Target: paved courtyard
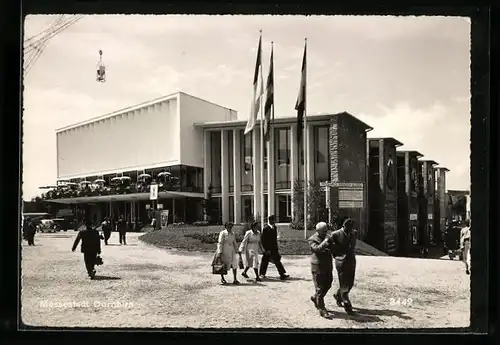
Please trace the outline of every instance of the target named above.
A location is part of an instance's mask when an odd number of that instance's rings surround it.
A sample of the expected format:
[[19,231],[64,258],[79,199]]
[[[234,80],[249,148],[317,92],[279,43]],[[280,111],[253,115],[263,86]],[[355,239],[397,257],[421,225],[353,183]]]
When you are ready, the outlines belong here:
[[[267,280],[257,284],[252,280],[248,281],[239,275],[240,286],[220,286],[218,277],[211,274],[211,254],[184,253],[156,248],[140,242],[136,233],[127,234],[129,245],[119,246],[117,233],[112,234],[110,246],[103,246],[104,265],[98,267],[97,280],[89,280],[85,271],[82,254],[70,251],[76,233],[70,231],[36,236],[36,247],[22,246],[22,320],[25,324],[35,326],[74,327],[155,327],[222,328],[226,327],[303,328],[378,328],[469,327],[470,301],[470,279],[463,271],[463,265],[458,261],[359,256],[356,284],[350,295],[357,315],[347,317],[343,310],[335,306],[331,293],[326,297],[327,308],[331,310],[331,318],[320,318],[309,299],[313,291],[308,257],[284,257],[283,264],[293,279],[284,282],[277,279]],[[278,277],[272,265],[267,275]],[[335,278],[334,287],[339,282]]]

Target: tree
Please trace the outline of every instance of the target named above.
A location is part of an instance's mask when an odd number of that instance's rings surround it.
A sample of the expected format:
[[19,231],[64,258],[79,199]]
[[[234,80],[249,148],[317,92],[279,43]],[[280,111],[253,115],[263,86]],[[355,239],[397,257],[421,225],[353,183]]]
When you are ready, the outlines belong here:
[[[326,207],[325,193],[321,189],[320,185],[312,181],[309,181],[308,186],[307,214],[308,218],[307,229],[313,229],[315,224],[321,221],[328,222],[328,215]],[[304,194],[303,183],[297,179],[294,183],[294,190],[293,199],[295,208],[291,228],[299,230],[303,230],[304,226]]]

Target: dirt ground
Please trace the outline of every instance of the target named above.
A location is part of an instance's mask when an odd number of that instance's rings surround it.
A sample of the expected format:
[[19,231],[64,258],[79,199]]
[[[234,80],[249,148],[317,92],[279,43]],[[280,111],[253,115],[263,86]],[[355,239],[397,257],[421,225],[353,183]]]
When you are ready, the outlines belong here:
[[230,328],[234,327],[257,328],[410,328],[469,327],[470,317],[470,279],[464,272],[463,264],[457,261],[358,256],[356,283],[350,296],[357,315],[346,316],[344,311],[335,305],[332,294],[338,283],[337,278],[326,300],[327,308],[331,310],[331,317],[327,319],[320,317],[309,299],[313,292],[313,283],[310,276],[309,258],[285,256],[282,262],[293,280],[280,281],[272,264],[268,272],[269,279],[257,284],[252,278],[248,281],[239,275],[240,286],[220,286],[218,277],[211,274],[211,254],[184,253],[157,248],[140,242],[136,233],[128,234],[128,246],[119,246],[117,233],[112,234],[109,246],[103,246],[104,265],[98,267],[97,280],[90,280],[85,273],[82,253],[70,251],[76,233],[69,231],[53,234],[36,235],[36,247],[28,247],[25,241],[22,246],[22,273],[21,316],[24,324],[34,326],[73,327],[145,327]]

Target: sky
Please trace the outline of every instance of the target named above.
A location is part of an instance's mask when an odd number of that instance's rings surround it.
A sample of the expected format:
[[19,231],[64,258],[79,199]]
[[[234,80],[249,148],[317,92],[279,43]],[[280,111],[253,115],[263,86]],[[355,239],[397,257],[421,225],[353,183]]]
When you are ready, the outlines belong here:
[[[23,80],[23,199],[27,200],[41,192],[37,187],[56,184],[56,129],[175,92],[182,91],[238,111],[238,119],[248,119],[252,95],[252,83],[259,33],[262,29],[264,76],[268,70],[271,42],[274,46],[275,90],[275,117],[295,116],[294,108],[299,89],[301,64],[305,37],[307,37],[308,79],[307,112],[311,114],[348,112],[375,128],[368,137],[393,137],[405,144],[401,149],[416,150],[450,170],[447,176],[447,189],[470,189],[470,20],[458,17],[324,16],[198,16],[93,15],[85,17],[50,40],[40,57]],[[36,16],[26,17],[24,29],[25,39],[37,34],[52,24],[59,16]],[[99,58],[98,49],[102,49],[107,78],[106,84],[95,82],[95,71]]]

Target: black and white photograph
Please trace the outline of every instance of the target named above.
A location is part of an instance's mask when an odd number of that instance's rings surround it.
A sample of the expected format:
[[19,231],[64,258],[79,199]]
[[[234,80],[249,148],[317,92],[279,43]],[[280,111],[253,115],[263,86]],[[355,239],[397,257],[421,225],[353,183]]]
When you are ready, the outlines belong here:
[[474,235],[471,198],[471,19],[464,16],[244,15],[139,15],[41,14],[25,16],[23,27],[23,60],[21,260],[20,318],[25,326],[79,328],[295,329],[397,329],[468,328],[471,322],[471,239]]

